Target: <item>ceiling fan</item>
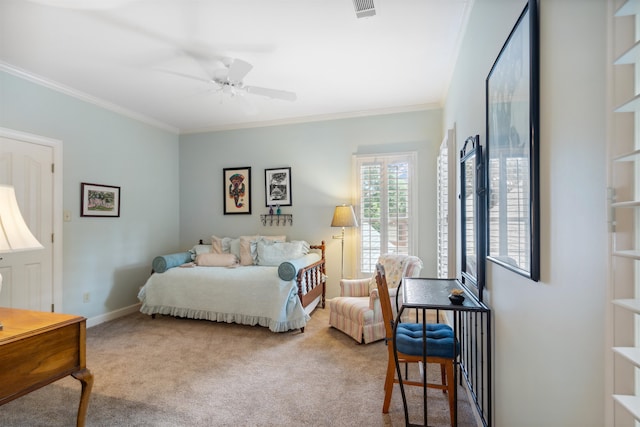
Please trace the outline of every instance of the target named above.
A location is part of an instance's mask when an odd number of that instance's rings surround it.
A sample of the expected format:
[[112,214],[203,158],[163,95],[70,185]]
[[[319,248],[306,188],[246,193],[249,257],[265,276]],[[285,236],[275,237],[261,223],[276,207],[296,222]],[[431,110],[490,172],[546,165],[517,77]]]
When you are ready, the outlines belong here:
[[[234,97],[237,95],[252,94],[258,95],[273,99],[277,99],[289,101],[296,101],[297,95],[293,92],[255,86],[245,85],[243,79],[254,66],[245,61],[235,58],[224,57],[216,59],[224,65],[214,70],[210,78],[207,79],[175,71],[161,70],[165,72],[187,78],[214,84],[219,92]],[[201,62],[194,52],[188,52],[189,55]]]
[[245,77],[254,66],[245,61],[235,58],[222,58],[221,61],[224,67],[216,69],[213,73],[211,81],[216,84],[223,92],[233,95],[240,91],[244,91],[246,93],[259,95],[274,99],[279,99],[289,101],[295,101],[297,97],[294,92],[287,91],[254,86],[245,85],[243,81]]

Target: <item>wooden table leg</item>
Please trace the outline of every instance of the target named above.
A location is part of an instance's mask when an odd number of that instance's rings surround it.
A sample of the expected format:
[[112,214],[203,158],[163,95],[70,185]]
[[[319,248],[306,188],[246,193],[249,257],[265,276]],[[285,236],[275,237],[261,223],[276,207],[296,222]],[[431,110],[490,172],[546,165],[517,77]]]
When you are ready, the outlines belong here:
[[86,414],[88,406],[89,400],[90,395],[93,384],[93,374],[86,368],[72,374],[73,377],[81,382],[82,388],[79,409],[78,407],[77,422],[77,427],[84,427],[85,423]]

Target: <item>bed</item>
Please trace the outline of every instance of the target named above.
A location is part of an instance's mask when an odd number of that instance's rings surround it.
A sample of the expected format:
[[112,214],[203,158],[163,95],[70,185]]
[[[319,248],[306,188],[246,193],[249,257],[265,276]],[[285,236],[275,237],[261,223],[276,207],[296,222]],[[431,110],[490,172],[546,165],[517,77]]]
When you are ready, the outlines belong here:
[[[140,311],[153,317],[157,314],[188,318],[267,327],[274,332],[283,332],[299,329],[303,332],[312,311],[319,305],[325,308],[325,284],[326,280],[325,257],[325,241],[318,245],[308,245],[308,253],[288,260],[273,258],[265,265],[259,261],[246,265],[221,266],[214,262],[209,265],[200,260],[205,258],[220,260],[222,255],[197,254],[199,244],[188,255],[191,262],[187,262],[187,253],[173,254],[155,258],[152,273],[137,296],[141,302]],[[273,248],[279,244],[273,242]],[[204,245],[205,253],[208,246]]]

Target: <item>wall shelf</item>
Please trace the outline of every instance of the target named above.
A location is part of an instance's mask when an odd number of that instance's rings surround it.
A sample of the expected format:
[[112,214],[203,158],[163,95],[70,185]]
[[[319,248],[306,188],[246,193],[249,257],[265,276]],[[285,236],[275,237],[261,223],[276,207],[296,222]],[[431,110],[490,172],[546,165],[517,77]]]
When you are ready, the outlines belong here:
[[640,367],[640,349],[633,347],[613,347],[613,351],[622,356],[632,363],[637,367]]
[[633,113],[639,111],[640,111],[640,95],[637,95],[632,98],[628,101],[621,105],[617,108],[615,110],[616,113]]
[[640,9],[640,2],[637,0],[628,0],[618,8],[614,16],[619,17],[624,16],[628,16],[637,14]]
[[635,201],[631,201],[617,202],[613,203],[610,205],[614,208],[635,208],[640,207],[640,201],[639,201],[633,200]]
[[617,299],[612,301],[615,305],[619,306],[637,314],[640,314],[640,300],[636,299]]
[[638,260],[640,260],[640,251],[636,250],[617,250],[612,253],[614,256],[628,258]]
[[279,226],[292,225],[293,218],[291,214],[261,214],[260,217],[263,226]]
[[614,158],[613,161],[618,162],[637,161],[640,157],[640,150],[636,150],[634,151],[629,153],[623,154]]
[[[628,425],[629,415],[640,422],[640,386],[634,373],[640,366],[640,343],[637,337],[640,326],[637,316],[640,312],[640,279],[639,274],[640,248],[640,177],[638,166],[640,154],[636,141],[640,138],[640,98],[635,89],[638,82],[638,73],[632,75],[630,68],[640,66],[640,45],[637,16],[640,12],[640,0],[627,0],[615,11],[612,2],[609,9],[610,41],[609,53],[612,75],[612,93],[628,96],[627,101],[616,108],[612,106],[612,125],[609,131],[610,139],[608,143],[610,167],[608,180],[610,220],[610,241],[608,253],[612,258],[612,264],[619,268],[608,267],[611,277],[609,295],[626,297],[618,299],[610,298],[611,308],[611,328],[607,340],[613,355],[608,356],[607,373],[611,386],[607,391],[617,404],[607,404],[607,425],[617,426]],[[634,161],[635,164],[619,167],[613,163]],[[632,118],[620,116],[619,120],[613,116],[620,113],[633,114]],[[624,194],[625,201],[615,201],[616,193]],[[631,249],[615,249],[618,241],[623,246]],[[616,209],[624,209],[618,218]],[[624,71],[629,74],[616,74],[617,70]],[[633,16],[633,20],[619,17]],[[622,52],[617,58],[612,55]],[[635,210],[629,214],[628,209]]]
[[621,395],[614,395],[613,398],[617,401],[630,413],[638,420],[640,420],[640,398],[635,396]]

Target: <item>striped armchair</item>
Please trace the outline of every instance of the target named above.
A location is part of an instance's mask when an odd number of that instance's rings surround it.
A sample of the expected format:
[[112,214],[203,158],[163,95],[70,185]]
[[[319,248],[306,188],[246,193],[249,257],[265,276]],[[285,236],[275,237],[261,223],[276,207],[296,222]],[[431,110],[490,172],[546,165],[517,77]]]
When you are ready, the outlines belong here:
[[[347,334],[360,343],[369,343],[385,338],[386,333],[374,274],[371,278],[359,279],[342,279],[340,283],[341,289],[340,296],[329,300],[330,317],[329,325]],[[420,274],[423,264],[419,258],[414,256],[384,254],[379,257],[378,261],[385,269],[390,296],[394,302],[398,286],[403,277],[416,277]],[[396,304],[392,304],[394,311]]]

